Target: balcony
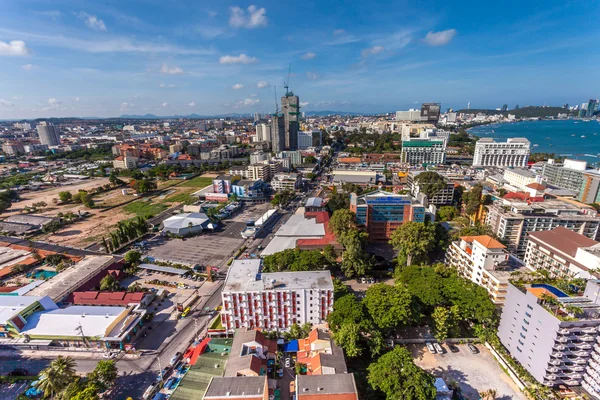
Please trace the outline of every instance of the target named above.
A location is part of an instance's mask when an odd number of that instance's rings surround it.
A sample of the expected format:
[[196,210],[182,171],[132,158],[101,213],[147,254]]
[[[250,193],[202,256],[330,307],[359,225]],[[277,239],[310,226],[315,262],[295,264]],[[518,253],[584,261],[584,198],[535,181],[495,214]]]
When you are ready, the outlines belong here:
[[580,345],[579,348],[583,349],[588,350],[592,349],[592,345],[590,344],[582,344],[584,345]]
[[562,345],[558,344],[556,344],[552,347],[555,349],[559,351],[564,351],[568,349],[567,346]]
[[566,335],[571,333],[571,331],[567,329],[562,328],[564,329],[559,329],[558,332],[559,334]]
[[547,372],[548,371],[552,373],[556,373],[559,372],[559,369],[555,367],[549,367],[551,368],[547,368]]
[[576,366],[571,368],[572,370],[577,372],[581,372],[585,371],[585,367],[580,366]]
[[591,328],[583,328],[582,331],[583,332],[587,334],[593,334],[597,333],[597,328],[593,327],[589,327]]
[[550,364],[558,366],[562,364],[563,363],[559,360],[550,360],[549,362]]
[[562,358],[564,354],[563,352],[554,352],[550,354],[553,357],[558,358]]
[[591,354],[589,352],[582,350],[578,351],[574,351],[573,354],[579,357],[587,357]]
[[587,360],[582,358],[578,358],[574,360],[574,363],[582,365],[587,363]]
[[565,343],[569,341],[569,339],[565,337],[559,337],[555,340],[562,343]]
[[586,335],[581,337],[580,336],[580,341],[581,340],[585,341],[590,342],[595,340],[595,337],[594,336]]

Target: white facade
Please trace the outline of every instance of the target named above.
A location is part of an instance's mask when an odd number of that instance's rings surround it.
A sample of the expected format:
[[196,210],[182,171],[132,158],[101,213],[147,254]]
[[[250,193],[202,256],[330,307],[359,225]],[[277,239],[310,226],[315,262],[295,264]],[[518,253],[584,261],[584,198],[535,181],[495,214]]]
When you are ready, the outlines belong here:
[[506,169],[504,172],[503,177],[509,186],[519,191],[524,191],[526,188],[526,186],[532,183],[541,183],[542,177],[534,173],[527,169],[521,168],[515,168],[513,169]]
[[271,184],[272,188],[278,192],[286,190],[296,191],[300,186],[301,182],[300,175],[296,173],[288,173],[290,174],[282,173],[278,173],[274,175]]
[[298,133],[298,149],[306,149],[310,147],[312,147],[313,138],[312,136],[312,132],[308,132],[300,131]]
[[265,330],[286,330],[296,323],[300,325],[307,323],[314,325],[325,323],[328,315],[333,309],[333,284],[330,273],[326,271],[294,272],[261,273],[261,259],[256,259],[234,260],[229,270],[222,292],[222,305],[221,318],[223,325],[227,331],[231,332],[239,328],[261,328]]
[[473,162],[473,166],[482,167],[490,166],[503,167],[526,167],[530,153],[530,141],[524,138],[511,138],[504,142],[497,142],[490,138],[485,138],[477,141],[475,147]]
[[265,141],[270,142],[271,140],[271,125],[267,124],[258,124],[256,127],[256,141],[259,142]]
[[497,304],[502,304],[505,299],[510,274],[500,270],[500,267],[508,263],[509,255],[504,248],[506,247],[486,234],[481,236],[461,237],[459,241],[452,242],[446,254],[446,264],[457,269],[458,273],[462,276],[483,287],[489,292],[493,302]]
[[411,109],[407,111],[397,111],[396,114],[396,120],[399,121],[421,121],[421,110],[419,109]]
[[442,164],[445,162],[446,154],[446,142],[443,140],[417,139],[412,139],[410,140],[403,140],[401,158],[402,162],[408,163],[411,165],[434,164]]

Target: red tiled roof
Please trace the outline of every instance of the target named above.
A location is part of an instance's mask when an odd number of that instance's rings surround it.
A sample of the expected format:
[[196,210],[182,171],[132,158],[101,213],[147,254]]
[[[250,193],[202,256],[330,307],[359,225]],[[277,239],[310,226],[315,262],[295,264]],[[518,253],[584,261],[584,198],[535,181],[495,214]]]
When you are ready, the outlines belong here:
[[145,293],[141,292],[109,292],[88,291],[84,292],[73,292],[73,304],[84,305],[126,305],[132,303],[139,303],[143,300]]
[[316,239],[301,239],[297,240],[296,244],[298,248],[304,248],[324,247],[328,245],[333,245],[337,244],[335,237],[329,226],[329,216],[328,212],[324,211],[315,211],[311,212],[306,212],[305,217],[309,218],[314,217],[317,223],[324,224],[325,234],[322,238]]
[[597,241],[563,227],[558,227],[552,230],[533,232],[529,232],[529,238],[534,240],[537,243],[543,243],[560,251],[574,258],[578,248],[583,247],[590,247],[600,243]]

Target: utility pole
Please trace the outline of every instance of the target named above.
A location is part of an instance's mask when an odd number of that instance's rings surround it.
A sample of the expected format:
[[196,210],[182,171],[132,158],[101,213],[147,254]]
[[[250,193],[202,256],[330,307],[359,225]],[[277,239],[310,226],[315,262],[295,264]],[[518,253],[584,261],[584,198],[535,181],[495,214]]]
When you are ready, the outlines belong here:
[[159,367],[160,371],[160,377],[161,383],[164,383],[163,375],[163,371],[160,358],[160,354],[157,358],[158,358]]

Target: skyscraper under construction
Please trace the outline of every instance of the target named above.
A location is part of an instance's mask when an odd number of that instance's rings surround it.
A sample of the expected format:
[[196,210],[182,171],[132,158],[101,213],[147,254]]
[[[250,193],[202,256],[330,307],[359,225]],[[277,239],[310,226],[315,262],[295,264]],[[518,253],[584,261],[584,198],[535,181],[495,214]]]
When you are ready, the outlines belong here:
[[286,94],[281,99],[282,111],[285,127],[285,148],[288,150],[298,150],[298,141],[299,121],[300,111],[299,98],[291,91],[289,91],[286,85]]

